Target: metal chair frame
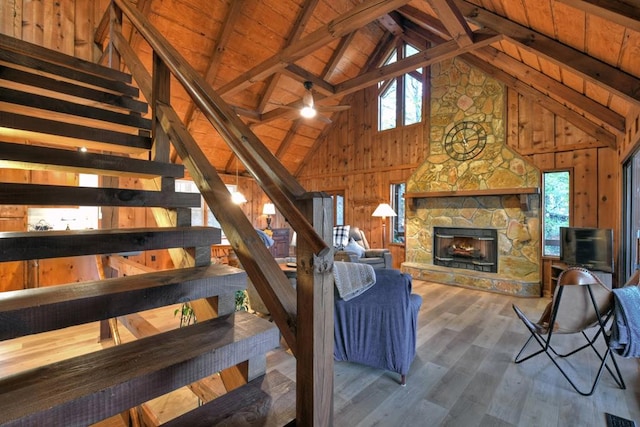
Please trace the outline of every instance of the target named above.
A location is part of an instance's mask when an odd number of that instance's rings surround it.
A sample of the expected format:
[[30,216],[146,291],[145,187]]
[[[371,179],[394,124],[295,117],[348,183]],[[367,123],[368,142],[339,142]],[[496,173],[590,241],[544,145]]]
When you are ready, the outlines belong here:
[[[590,284],[561,284],[561,280],[558,280],[558,288],[553,298],[551,314],[548,329],[534,323],[514,304],[513,308],[517,315],[523,322],[532,335],[530,336],[516,356],[514,362],[519,364],[540,354],[545,353],[573,388],[577,392],[585,397],[593,394],[605,368],[620,388],[625,389],[626,387],[617,363],[609,346],[609,336],[606,331],[606,326],[613,314],[612,306],[602,315]],[[591,339],[585,332],[593,327],[587,327],[569,334],[581,333],[587,342],[583,345],[566,353],[559,353],[551,344],[552,337],[556,335],[565,335],[569,333],[554,333],[554,327],[560,306],[561,299],[564,292],[565,286],[581,286],[586,288],[591,303],[597,318],[596,332]],[[596,376],[589,391],[581,389],[558,362],[557,358],[566,358],[590,347],[595,353],[601,362]],[[541,348],[537,351],[524,357],[523,352],[534,338]],[[606,350],[603,355],[595,346],[596,342],[600,336],[606,345]],[[615,369],[615,375],[607,361],[609,355]],[[587,272],[592,275],[588,270],[580,269]],[[595,280],[599,282],[597,277],[593,276]]]

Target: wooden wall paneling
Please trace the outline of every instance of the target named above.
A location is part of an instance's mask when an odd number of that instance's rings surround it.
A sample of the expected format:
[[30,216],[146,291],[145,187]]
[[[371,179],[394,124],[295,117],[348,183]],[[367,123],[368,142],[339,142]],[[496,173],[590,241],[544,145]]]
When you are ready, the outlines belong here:
[[98,6],[96,1],[76,1],[75,6],[75,17],[74,52],[74,56],[90,61],[93,61],[94,44],[93,43],[95,27],[98,24],[94,24],[95,9],[99,7]]
[[46,171],[34,170],[29,172],[30,176],[30,182],[34,184],[62,185],[73,186],[78,186],[79,182],[79,178],[78,174],[72,173],[53,171]]
[[19,39],[22,39],[23,17],[23,0],[12,0],[0,2],[0,33]]
[[42,287],[68,283],[80,282],[94,280],[99,280],[95,257],[93,256],[71,257],[47,259],[42,259],[38,261],[38,286]]
[[75,52],[75,0],[44,0],[44,46],[51,49],[73,56]]
[[565,149],[575,149],[576,147],[585,146],[588,144],[597,145],[597,140],[589,135],[587,133],[576,127],[562,118],[556,116],[556,149],[560,150]]
[[12,262],[6,262],[0,263],[0,292],[3,292],[23,289],[27,279],[26,274],[27,270],[25,261],[16,261]]
[[537,167],[542,171],[551,170],[556,169],[556,155],[551,152],[547,153],[536,154],[528,157],[529,161],[530,161]]
[[44,39],[44,6],[42,0],[23,0],[23,29],[22,34],[23,40],[29,42],[42,46]]
[[20,169],[0,169],[0,182],[13,183],[29,183],[29,175],[30,177],[29,171]]
[[572,197],[573,219],[572,226],[596,227],[598,218],[597,209],[598,204],[597,200],[598,196],[594,189],[598,189],[597,166],[597,149],[589,149],[585,150],[578,150],[570,152],[561,152],[556,155],[557,167],[573,167],[573,190]]
[[421,124],[413,125],[404,129],[403,136],[400,145],[401,153],[397,160],[397,166],[412,164],[421,163],[421,160],[425,158],[425,150],[426,142],[423,137],[424,123],[419,123]]
[[598,156],[597,158],[598,164],[597,168],[598,184],[598,202],[597,207],[598,219],[597,226],[601,228],[612,228],[614,231],[614,254],[615,266],[617,269],[618,263],[618,258],[621,239],[621,217],[619,207],[621,204],[620,196],[622,193],[620,172],[621,166],[618,160],[617,154],[614,150],[607,148],[597,149]]
[[532,135],[533,131],[531,121],[533,117],[532,102],[530,102],[520,95],[518,101],[518,134],[516,147],[521,150],[532,149],[533,147],[533,139]]

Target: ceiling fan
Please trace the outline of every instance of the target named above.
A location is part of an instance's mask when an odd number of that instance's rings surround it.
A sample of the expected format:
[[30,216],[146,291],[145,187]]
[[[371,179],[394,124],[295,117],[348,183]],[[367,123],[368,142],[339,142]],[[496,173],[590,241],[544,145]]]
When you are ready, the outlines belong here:
[[311,119],[316,119],[327,123],[331,123],[331,121],[328,117],[317,113],[328,112],[334,112],[343,111],[351,107],[347,105],[337,105],[333,106],[317,105],[315,104],[312,91],[313,87],[313,83],[310,81],[306,81],[303,83],[305,90],[305,92],[302,98],[302,106],[279,105],[284,108],[298,109],[301,117]]

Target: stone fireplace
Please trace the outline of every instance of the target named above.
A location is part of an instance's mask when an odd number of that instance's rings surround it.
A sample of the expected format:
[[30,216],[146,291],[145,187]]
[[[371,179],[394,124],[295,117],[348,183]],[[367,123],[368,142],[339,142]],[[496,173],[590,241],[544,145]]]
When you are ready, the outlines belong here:
[[[401,269],[418,279],[521,296],[541,296],[540,171],[505,143],[505,88],[495,80],[457,58],[440,62],[431,67],[431,102],[428,135],[429,154],[408,180],[406,190],[405,259]],[[486,144],[471,156],[464,157],[453,155],[445,146],[452,129],[465,128],[467,121],[486,130]],[[463,230],[491,230],[492,236],[463,236],[466,240],[457,242],[440,228]]]

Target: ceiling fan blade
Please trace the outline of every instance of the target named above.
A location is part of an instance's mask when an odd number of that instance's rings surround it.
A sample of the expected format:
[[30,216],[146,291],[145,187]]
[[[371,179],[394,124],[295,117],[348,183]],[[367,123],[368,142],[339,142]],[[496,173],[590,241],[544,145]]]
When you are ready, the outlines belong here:
[[347,110],[351,108],[351,106],[347,105],[323,106],[317,105],[316,108],[318,111],[331,112],[336,112],[343,111]]

